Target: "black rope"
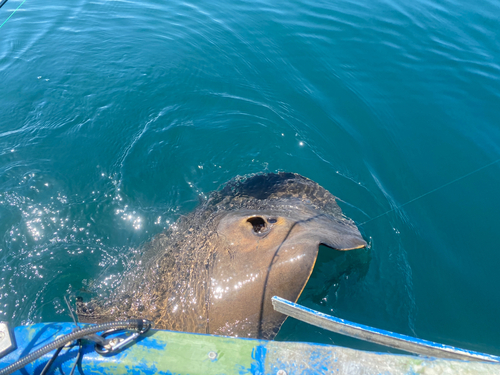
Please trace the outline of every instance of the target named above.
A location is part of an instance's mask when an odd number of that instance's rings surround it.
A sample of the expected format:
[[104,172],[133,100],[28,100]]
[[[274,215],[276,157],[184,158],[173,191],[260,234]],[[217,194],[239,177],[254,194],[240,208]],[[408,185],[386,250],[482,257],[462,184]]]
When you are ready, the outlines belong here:
[[78,342],[79,348],[77,356],[72,368],[70,375],[73,375],[77,366],[77,365],[81,364],[82,354],[83,345],[82,344],[82,340],[80,339],[76,342]]
[[[63,348],[64,347],[59,347],[48,362],[40,374],[41,375],[46,375],[50,369],[50,368],[60,353]],[[73,321],[76,326],[76,331],[82,330],[78,324],[70,304],[66,296],[64,296],[64,300],[69,310],[69,312]],[[82,348],[81,340],[80,338],[77,342],[79,346],[79,349],[77,357],[75,362],[72,368],[70,375],[72,375],[81,356],[81,352]]]
[[0,9],[5,3],[9,0],[0,0]]
[[53,355],[51,359],[47,362],[44,368],[40,374],[41,375],[46,375],[50,369],[50,368],[56,359],[63,348],[64,347],[59,347]]

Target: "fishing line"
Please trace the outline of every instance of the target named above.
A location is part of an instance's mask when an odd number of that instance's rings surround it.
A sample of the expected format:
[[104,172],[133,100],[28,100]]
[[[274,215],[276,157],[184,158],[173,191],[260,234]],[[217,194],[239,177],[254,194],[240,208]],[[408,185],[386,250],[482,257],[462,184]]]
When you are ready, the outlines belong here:
[[385,212],[358,225],[361,226],[379,218],[385,215],[403,207],[413,202],[444,188],[463,179],[467,177],[491,166],[499,162],[500,158],[494,161],[481,167],[462,176],[442,185],[423,194],[414,198],[399,206],[393,208]]
[[[0,28],[8,21],[19,8],[23,5],[26,0],[23,0],[22,2],[11,14],[0,26]],[[0,0],[1,1],[3,1],[0,4],[0,8],[8,1],[6,0]]]

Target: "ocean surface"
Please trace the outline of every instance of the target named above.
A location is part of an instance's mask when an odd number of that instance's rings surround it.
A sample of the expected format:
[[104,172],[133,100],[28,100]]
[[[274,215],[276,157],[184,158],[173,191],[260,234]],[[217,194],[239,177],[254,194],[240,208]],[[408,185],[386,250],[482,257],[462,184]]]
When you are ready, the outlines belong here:
[[[235,176],[261,172],[291,171],[314,180],[338,197],[344,213],[356,222],[370,247],[342,253],[322,246],[313,275],[299,300],[301,304],[351,321],[464,348],[500,355],[500,38],[500,2],[493,0],[343,0],[339,1],[309,0],[199,0],[177,1],[153,0],[9,0],[0,10],[0,318],[15,325],[70,320],[63,296],[110,288],[134,251]],[[386,350],[287,319],[276,339],[328,343],[373,350]]]

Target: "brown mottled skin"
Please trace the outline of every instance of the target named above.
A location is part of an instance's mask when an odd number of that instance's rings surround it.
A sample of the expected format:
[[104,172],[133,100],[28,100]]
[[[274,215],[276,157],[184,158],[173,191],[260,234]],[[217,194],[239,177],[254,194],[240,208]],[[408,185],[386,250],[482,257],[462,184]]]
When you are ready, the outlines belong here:
[[256,175],[233,179],[220,191],[212,193],[207,201],[186,217],[182,217],[167,231],[158,235],[149,242],[139,265],[125,276],[122,283],[106,301],[96,300],[79,304],[78,313],[81,321],[94,322],[139,317],[153,320],[156,328],[192,332],[270,339],[274,337],[286,317],[272,309],[271,297],[276,295],[293,301],[297,300],[311,274],[320,243],[338,250],[349,250],[366,246],[355,224],[343,216],[334,196],[316,183],[299,175],[290,173]]

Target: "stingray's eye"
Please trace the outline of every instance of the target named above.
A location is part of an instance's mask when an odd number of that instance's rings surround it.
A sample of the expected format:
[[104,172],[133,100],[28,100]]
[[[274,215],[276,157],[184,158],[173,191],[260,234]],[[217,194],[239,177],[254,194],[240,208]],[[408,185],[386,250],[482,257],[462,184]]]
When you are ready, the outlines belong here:
[[266,221],[261,217],[257,217],[251,217],[247,219],[247,223],[248,222],[252,225],[253,229],[253,230],[256,234],[260,234],[266,231]]
[[277,219],[275,218],[268,218],[268,223],[269,223],[273,224],[277,222]]

